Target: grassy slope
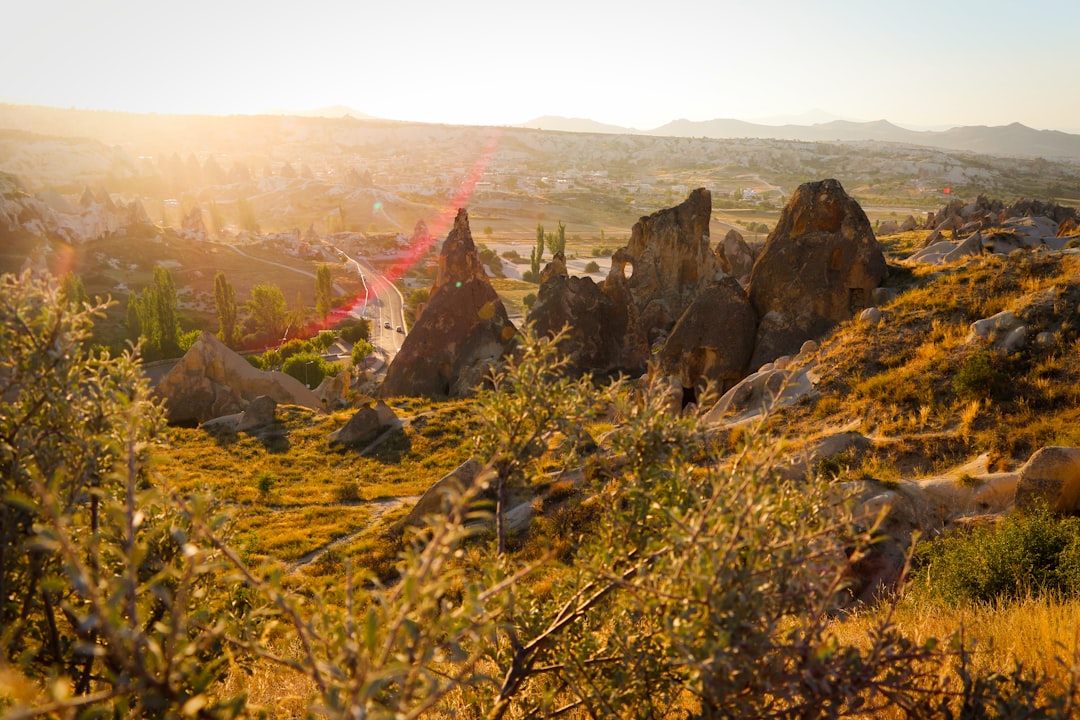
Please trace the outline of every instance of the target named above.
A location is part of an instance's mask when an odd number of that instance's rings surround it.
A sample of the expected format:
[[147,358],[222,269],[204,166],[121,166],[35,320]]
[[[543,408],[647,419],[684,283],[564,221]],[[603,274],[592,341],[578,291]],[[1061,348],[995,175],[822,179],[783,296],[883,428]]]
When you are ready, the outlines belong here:
[[[1009,259],[992,256],[945,268],[896,267],[890,282],[902,290],[895,300],[882,307],[883,321],[875,328],[854,320],[839,327],[818,354],[819,395],[772,419],[773,429],[798,437],[813,434],[823,427],[851,427],[879,440],[869,461],[877,468],[904,473],[927,473],[986,451],[1001,467],[1019,464],[1043,444],[1080,444],[1080,431],[1075,430],[1080,411],[1080,329],[1075,320],[1080,301],[1080,258],[1072,255],[1039,255],[1028,253]],[[967,342],[970,323],[1005,310],[1013,310],[1030,329],[1025,348],[1007,356],[980,342]],[[1043,347],[1034,342],[1037,333],[1050,332],[1051,341]],[[976,371],[980,354],[990,368],[980,376]]]
[[[1073,321],[1080,306],[1080,257],[1027,255],[1013,259],[985,258],[948,268],[909,268],[897,264],[889,283],[902,290],[895,301],[883,306],[884,320],[876,329],[853,321],[840,326],[819,352],[820,394],[772,417],[771,429],[790,437],[811,436],[828,427],[854,426],[877,441],[864,460],[840,476],[887,478],[931,473],[988,450],[999,467],[1015,466],[1043,443],[1080,444],[1080,352],[1080,327]],[[293,570],[289,582],[314,592],[339,591],[345,560],[387,578],[401,541],[400,520],[412,503],[392,500],[416,496],[468,456],[478,424],[469,401],[439,402],[400,400],[392,403],[400,416],[420,418],[367,457],[354,448],[331,448],[325,436],[348,420],[347,411],[325,416],[295,407],[280,408],[277,432],[262,438],[246,435],[213,436],[197,429],[170,429],[159,470],[186,490],[207,489],[233,512],[234,541],[252,562],[271,561]],[[979,639],[981,669],[1005,670],[1015,658],[1052,672],[1061,672],[1053,659],[1078,631],[1074,619],[1080,604],[1043,599],[1018,606],[974,607],[957,610],[906,600],[896,610],[895,621],[916,635],[945,637],[964,628]],[[1017,311],[1035,332],[1051,332],[1054,342],[1043,348],[1032,342],[1010,358],[993,358],[1008,381],[989,389],[984,398],[958,395],[953,379],[982,346],[965,343],[969,323],[1004,309]],[[557,512],[537,518],[536,538],[525,545],[526,556],[538,541],[550,545],[559,539]],[[835,631],[842,635],[865,635],[866,615],[836,620]],[[902,256],[919,238],[886,238],[886,245]],[[317,559],[296,569],[295,564],[314,553]]]
[[[329,446],[328,435],[349,420],[349,411],[325,415],[295,406],[279,406],[275,425],[259,435],[170,427],[157,465],[158,475],[185,492],[202,492],[216,499],[232,517],[232,542],[252,564],[267,561],[296,569],[295,582],[315,588],[340,578],[344,559],[353,558],[356,565],[386,577],[396,557],[401,530],[387,531],[430,485],[469,457],[477,425],[467,402],[451,401],[435,404],[406,401],[391,403],[401,419],[413,418],[406,429],[393,431],[387,440],[369,453],[361,454],[362,447]],[[295,567],[315,554],[314,562]]]

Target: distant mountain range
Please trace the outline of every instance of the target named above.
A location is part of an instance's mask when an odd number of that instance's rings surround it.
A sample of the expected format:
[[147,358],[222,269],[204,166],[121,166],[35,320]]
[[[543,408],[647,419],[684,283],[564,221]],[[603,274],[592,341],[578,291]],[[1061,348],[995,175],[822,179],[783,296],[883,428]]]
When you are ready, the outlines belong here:
[[544,116],[521,124],[527,128],[584,133],[642,134],[658,136],[724,138],[754,138],[819,142],[879,141],[996,155],[1080,159],[1080,135],[1053,130],[1037,130],[1018,123],[1002,126],[963,126],[941,131],[922,131],[906,129],[884,120],[861,122],[838,120],[808,125],[787,124],[776,126],[731,119],[718,119],[706,121],[677,120],[657,128],[645,131],[600,123],[585,119]]

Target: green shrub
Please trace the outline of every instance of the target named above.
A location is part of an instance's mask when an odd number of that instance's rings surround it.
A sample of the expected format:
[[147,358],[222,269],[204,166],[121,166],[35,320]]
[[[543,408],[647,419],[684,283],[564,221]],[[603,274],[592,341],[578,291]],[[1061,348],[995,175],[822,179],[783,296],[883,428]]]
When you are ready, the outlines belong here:
[[324,352],[332,346],[337,341],[337,334],[331,330],[322,330],[311,341],[314,347]]
[[919,569],[916,586],[918,592],[950,604],[972,601],[987,602],[1016,599],[1048,593],[1070,596],[1080,595],[1080,517],[1058,518],[1045,511],[1014,515],[996,525],[979,527],[945,536],[921,546],[916,559]]
[[278,350],[282,362],[289,360],[292,357],[299,354],[310,354],[316,351],[312,342],[307,340],[293,339],[283,344]]
[[600,265],[595,261],[589,261],[585,267],[585,273],[595,273],[600,271]]
[[365,318],[348,318],[337,325],[340,336],[346,342],[354,343],[362,339],[369,339],[371,327],[369,321]]
[[362,365],[367,357],[373,353],[375,349],[373,345],[366,339],[360,339],[354,343],[351,353],[351,362],[354,367],[358,367]]
[[998,366],[1000,361],[988,351],[980,351],[970,356],[964,363],[954,377],[952,387],[957,397],[963,400],[988,399],[1000,396],[1008,386],[1008,377]]
[[311,352],[303,352],[291,355],[283,362],[282,371],[303,383],[309,388],[317,387],[327,375],[331,369],[322,357]]

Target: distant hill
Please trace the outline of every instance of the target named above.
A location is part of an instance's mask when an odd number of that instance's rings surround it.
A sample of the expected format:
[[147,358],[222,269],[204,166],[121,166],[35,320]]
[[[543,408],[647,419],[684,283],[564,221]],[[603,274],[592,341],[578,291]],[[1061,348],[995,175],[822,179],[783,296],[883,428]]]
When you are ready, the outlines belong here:
[[965,126],[942,130],[914,130],[898,126],[886,120],[859,122],[837,119],[822,123],[772,125],[733,119],[717,119],[702,121],[680,119],[650,130],[642,130],[601,123],[587,119],[556,116],[542,116],[521,124],[525,128],[581,133],[625,134],[722,139],[754,138],[814,142],[839,142],[872,141],[905,144],[1002,156],[1037,157],[1080,160],[1080,135],[1053,130],[1037,130],[1018,123],[998,127],[978,126]]
[[686,137],[732,138],[761,138],[818,142],[843,141],[872,141],[900,143],[996,155],[1080,159],[1080,136],[1054,130],[1036,130],[1018,123],[998,127],[976,126],[955,127],[944,131],[916,131],[903,128],[884,120],[869,122],[854,122],[842,120],[810,125],[769,126],[731,119],[696,121],[680,119],[646,132],[651,135]]
[[301,117],[311,117],[334,118],[350,117],[358,119],[374,119],[374,116],[369,115],[347,106],[338,104],[331,106],[307,110],[276,109],[268,111],[268,114],[275,115],[283,115]]
[[519,127],[533,129],[582,133],[631,134],[641,134],[640,130],[613,125],[601,123],[592,120],[579,118],[569,118],[558,116],[542,116],[521,124]]

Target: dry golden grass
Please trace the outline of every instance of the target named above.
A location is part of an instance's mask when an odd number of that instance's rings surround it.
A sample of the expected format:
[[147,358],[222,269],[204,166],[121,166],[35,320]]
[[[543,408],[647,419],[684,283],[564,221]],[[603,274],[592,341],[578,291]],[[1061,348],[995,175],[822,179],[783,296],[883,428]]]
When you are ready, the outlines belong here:
[[[893,621],[904,635],[921,644],[932,638],[945,641],[956,634],[974,648],[971,667],[973,675],[1011,671],[1019,662],[1024,668],[1052,677],[1060,690],[1080,669],[1080,600],[1059,600],[1044,596],[1011,603],[975,604],[953,607],[904,598],[896,608]],[[888,608],[881,608],[834,621],[831,629],[843,642],[860,643],[867,637],[867,632]]]
[[409,509],[414,498],[472,454],[471,438],[479,426],[468,402],[393,401],[399,417],[412,419],[406,428],[392,432],[387,441],[365,456],[358,447],[329,446],[328,436],[351,417],[349,410],[326,415],[295,406],[278,407],[276,424],[261,434],[209,432],[190,428],[170,428],[164,436],[164,446],[156,455],[156,471],[163,481],[183,492],[202,492],[216,499],[231,517],[230,540],[249,562],[294,563],[310,553],[320,553],[315,561],[294,573],[293,582],[314,588],[333,587],[341,578],[345,559],[383,579],[392,576],[400,547],[400,529],[394,527]]
[[[904,437],[910,448],[899,471],[928,471],[936,466],[947,466],[988,451],[997,468],[1015,467],[1039,447],[1049,444],[1079,444],[1080,386],[1080,325],[1073,320],[1080,309],[1080,258],[1068,255],[1029,254],[1009,259],[993,255],[945,268],[911,267],[889,281],[902,289],[898,297],[881,308],[885,316],[879,327],[851,321],[838,327],[819,352],[817,396],[772,418],[770,428],[779,436],[808,436],[822,426],[854,426],[866,434],[883,440]],[[956,376],[977,354],[987,352],[986,342],[967,342],[970,323],[1006,309],[1014,311],[1028,327],[1028,342],[1020,351],[1007,356],[990,349],[991,362],[1000,381],[992,388],[969,384],[957,391]],[[874,447],[882,465],[897,461],[893,447]],[[1035,335],[1049,332],[1050,344],[1035,343]],[[921,463],[914,446],[923,443]]]

